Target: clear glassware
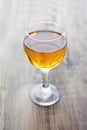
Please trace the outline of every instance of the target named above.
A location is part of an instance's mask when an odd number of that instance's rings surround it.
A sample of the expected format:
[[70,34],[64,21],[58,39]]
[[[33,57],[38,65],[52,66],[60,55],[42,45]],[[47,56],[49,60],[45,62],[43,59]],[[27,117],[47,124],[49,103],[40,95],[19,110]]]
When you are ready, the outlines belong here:
[[32,90],[30,94],[32,101],[37,104],[43,106],[49,106],[55,104],[60,98],[60,94],[58,88],[54,85],[49,83],[48,78],[48,74],[51,69],[55,67],[61,63],[64,57],[66,51],[67,45],[66,39],[65,37],[65,33],[63,29],[58,25],[54,22],[50,22],[46,21],[44,22],[40,22],[31,24],[28,29],[27,31],[27,35],[25,36],[23,44],[25,53],[28,59],[35,67],[40,69],[42,73],[43,81],[43,83],[40,83],[36,85],[32,88]]

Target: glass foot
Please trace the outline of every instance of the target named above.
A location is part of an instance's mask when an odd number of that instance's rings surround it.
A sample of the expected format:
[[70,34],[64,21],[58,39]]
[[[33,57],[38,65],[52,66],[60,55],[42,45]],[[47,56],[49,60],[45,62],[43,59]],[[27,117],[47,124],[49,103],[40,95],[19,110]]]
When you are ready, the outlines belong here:
[[32,95],[30,95],[33,102],[41,106],[49,106],[55,104],[60,98],[59,90],[53,85],[51,84],[48,85],[50,86],[46,88],[42,86],[44,85],[41,83],[42,84],[38,84],[32,89],[31,94]]

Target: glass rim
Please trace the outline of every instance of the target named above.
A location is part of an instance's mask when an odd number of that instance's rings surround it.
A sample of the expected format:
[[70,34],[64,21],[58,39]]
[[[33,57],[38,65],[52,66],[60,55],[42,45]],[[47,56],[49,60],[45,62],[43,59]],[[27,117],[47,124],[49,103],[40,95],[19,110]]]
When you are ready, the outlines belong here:
[[[55,22],[51,21],[41,21],[39,22],[34,22],[30,24],[25,33],[26,33],[26,37],[27,36],[31,39],[35,41],[42,42],[50,42],[58,40],[64,37],[65,37],[65,32],[62,26],[61,26]],[[62,33],[57,31],[52,31],[54,32],[58,32],[56,33],[62,34],[58,37],[53,39],[49,39],[47,40],[35,38],[29,35],[29,33],[34,32],[32,31],[28,32],[30,31],[28,31],[30,27],[38,24],[47,24],[45,23],[50,24],[52,24],[56,26],[57,27],[61,28],[63,30]],[[47,31],[51,31],[53,30],[49,30]],[[39,32],[39,29],[38,30]]]

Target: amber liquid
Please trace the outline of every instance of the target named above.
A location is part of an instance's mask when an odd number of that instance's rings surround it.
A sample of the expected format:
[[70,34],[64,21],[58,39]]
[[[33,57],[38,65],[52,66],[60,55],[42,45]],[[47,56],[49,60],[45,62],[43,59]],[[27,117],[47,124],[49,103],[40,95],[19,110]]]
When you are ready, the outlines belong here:
[[[61,47],[63,48],[58,48],[58,47],[54,42],[54,44],[49,41],[50,42],[37,41],[33,43],[33,39],[31,39],[33,44],[31,44],[30,38],[27,36],[26,35],[24,42],[24,50],[27,57],[30,62],[35,66],[39,68],[51,68],[56,66],[63,60],[66,50],[66,43]],[[38,32],[33,32],[29,34],[32,38],[37,38],[41,40],[48,40],[50,39],[51,41],[51,37],[53,39],[57,38],[61,36],[62,35],[58,33],[45,31],[46,32],[40,31]],[[55,43],[55,40],[54,41]]]

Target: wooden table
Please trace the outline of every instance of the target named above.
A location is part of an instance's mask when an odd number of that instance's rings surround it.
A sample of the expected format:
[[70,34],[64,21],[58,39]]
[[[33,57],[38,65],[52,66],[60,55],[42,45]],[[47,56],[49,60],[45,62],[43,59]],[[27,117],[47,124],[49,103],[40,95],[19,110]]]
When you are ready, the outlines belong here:
[[[39,0],[35,2],[34,0],[30,1],[31,0],[0,0],[0,130],[87,130],[87,6],[87,1],[77,0],[60,0],[62,1],[52,0],[44,1]],[[48,20],[52,20],[62,24],[64,27],[67,35],[68,47],[66,55],[62,63],[57,67],[51,70],[49,79],[51,83],[55,84],[60,90],[61,94],[61,98],[59,102],[53,106],[47,107],[43,107],[33,104],[29,96],[29,93],[32,87],[37,83],[42,82],[41,74],[38,70],[33,67],[25,58],[23,50],[23,44],[22,46],[25,30],[30,22],[35,22],[43,19]]]

